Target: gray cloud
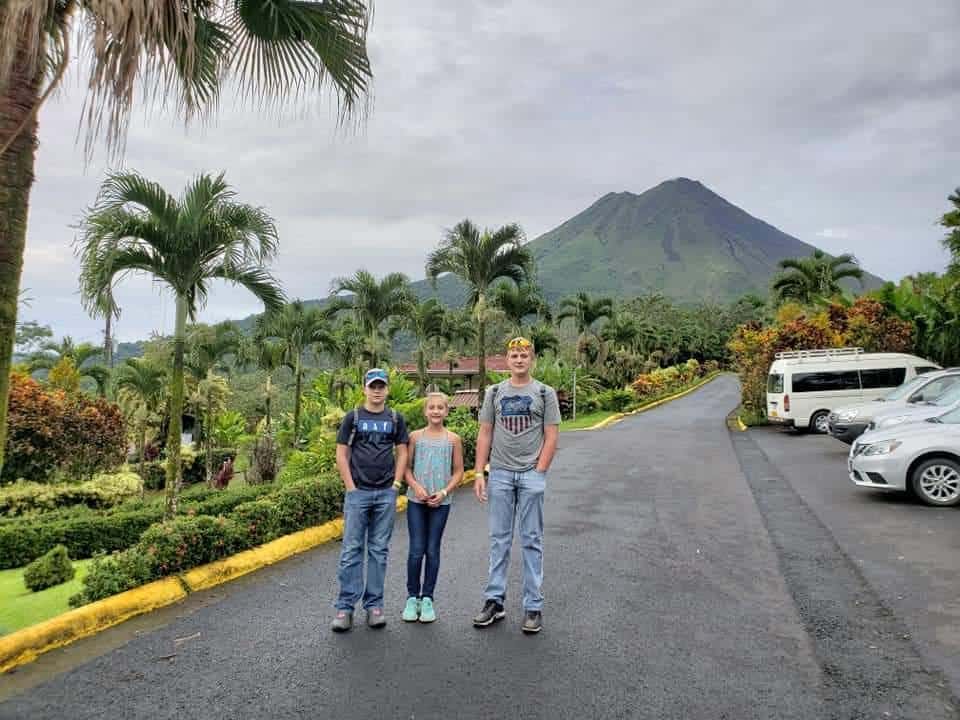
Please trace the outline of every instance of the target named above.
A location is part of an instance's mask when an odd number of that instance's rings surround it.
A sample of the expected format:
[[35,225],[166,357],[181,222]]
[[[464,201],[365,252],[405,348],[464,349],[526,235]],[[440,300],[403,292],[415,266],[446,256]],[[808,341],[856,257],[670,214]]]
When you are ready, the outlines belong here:
[[[184,131],[182,124],[159,115],[134,117],[124,162],[176,191],[196,172],[224,170],[243,200],[266,206],[278,220],[283,246],[274,270],[292,296],[324,296],[332,278],[365,267],[378,274],[398,269],[420,278],[425,255],[440,239],[443,228],[466,216],[489,225],[518,220],[532,238],[579,212],[608,190],[640,192],[669,177],[692,176],[756,216],[831,252],[854,252],[869,270],[889,278],[945,266],[936,219],[946,210],[946,197],[960,181],[951,171],[960,162],[960,70],[954,60],[960,9],[952,0],[919,0],[907,10],[901,3],[877,2],[868,11],[852,0],[798,4],[777,0],[752,10],[698,0],[681,0],[656,11],[630,2],[509,2],[415,0],[377,6],[370,46],[377,79],[371,115],[358,135],[336,131],[329,103],[319,101],[264,116],[239,103],[225,102],[214,123]],[[95,340],[100,324],[85,318],[76,301],[76,262],[70,251],[71,226],[94,197],[106,163],[101,156],[86,170],[74,140],[82,97],[79,74],[59,99],[44,109],[24,281],[35,301],[24,316],[53,324],[56,330]],[[129,284],[119,294],[126,310],[117,330],[126,339],[170,329],[169,303],[146,281]],[[257,309],[248,296],[226,287],[214,293],[203,319],[242,316]]]

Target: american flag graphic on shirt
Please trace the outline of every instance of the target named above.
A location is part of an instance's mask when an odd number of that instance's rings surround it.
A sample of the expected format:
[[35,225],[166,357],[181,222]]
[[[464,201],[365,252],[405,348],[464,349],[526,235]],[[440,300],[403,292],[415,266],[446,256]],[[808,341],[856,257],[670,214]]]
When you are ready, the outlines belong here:
[[511,396],[500,399],[500,424],[507,431],[514,435],[520,435],[532,426],[532,403],[533,399],[529,396]]

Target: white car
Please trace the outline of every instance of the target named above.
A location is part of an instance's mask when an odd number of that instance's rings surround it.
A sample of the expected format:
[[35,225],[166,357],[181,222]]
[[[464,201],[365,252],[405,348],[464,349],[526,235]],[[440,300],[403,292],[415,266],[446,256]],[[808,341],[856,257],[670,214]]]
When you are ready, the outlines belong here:
[[859,437],[851,447],[848,460],[849,478],[858,487],[880,490],[896,490],[911,492],[928,504],[938,506],[950,506],[960,504],[960,409],[955,409],[943,415],[914,424],[901,424],[890,429],[867,432]]
[[888,417],[896,414],[888,411],[912,409],[925,402],[935,400],[960,381],[960,370],[952,368],[948,370],[931,372],[915,377],[882,397],[870,402],[841,407],[831,412],[828,418],[829,433],[835,438],[849,444],[867,430],[869,424],[878,413],[885,413]]
[[914,404],[906,408],[901,407],[876,413],[873,419],[867,426],[867,431],[888,429],[903,424],[921,422],[930,418],[939,416],[949,411],[960,407],[960,384],[955,384],[937,398]]

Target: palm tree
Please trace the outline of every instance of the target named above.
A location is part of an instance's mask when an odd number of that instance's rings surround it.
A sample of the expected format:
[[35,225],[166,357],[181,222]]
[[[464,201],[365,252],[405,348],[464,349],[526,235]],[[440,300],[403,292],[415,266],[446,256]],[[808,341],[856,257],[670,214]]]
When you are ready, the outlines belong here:
[[605,297],[599,297],[595,298],[584,292],[578,292],[576,296],[571,298],[564,298],[560,303],[556,321],[560,322],[568,318],[573,319],[579,337],[577,351],[577,365],[580,361],[580,342],[588,335],[593,335],[602,351],[603,341],[599,333],[596,329],[596,324],[602,319],[610,319],[614,312],[613,298]]
[[526,329],[526,334],[533,344],[538,356],[550,351],[556,354],[560,349],[560,343],[559,338],[552,324],[548,322],[542,322],[531,326]]
[[213,442],[212,429],[214,413],[214,391],[217,369],[225,369],[224,360],[230,356],[236,357],[239,352],[241,334],[239,329],[234,323],[227,321],[211,327],[203,326],[194,328],[187,338],[184,362],[185,370],[197,381],[199,395],[202,399],[203,411],[197,413],[198,417],[202,417],[200,438],[205,448],[205,457],[206,479],[208,484],[212,482],[213,472]]
[[954,274],[960,271],[960,188],[958,188],[947,198],[953,206],[953,209],[944,214],[939,221],[941,225],[949,231],[943,240],[943,245],[951,254],[950,272]]
[[493,293],[492,304],[501,310],[511,326],[511,332],[515,335],[521,334],[524,319],[535,314],[541,320],[551,321],[550,309],[543,297],[540,288],[527,281],[519,285],[515,285],[511,283],[501,283],[497,285]]
[[501,278],[511,280],[518,285],[529,279],[533,269],[533,257],[527,248],[521,246],[524,236],[519,224],[510,224],[493,231],[486,229],[482,231],[469,219],[465,219],[447,231],[438,248],[431,252],[426,262],[426,273],[435,286],[438,277],[445,273],[453,273],[467,285],[468,293],[467,302],[477,323],[479,390],[479,397],[483,397],[486,384],[486,324],[489,318],[487,294],[492,283]]
[[257,338],[269,338],[283,345],[285,363],[291,370],[294,376],[295,384],[292,446],[296,448],[299,438],[303,369],[305,355],[319,343],[325,348],[331,347],[333,343],[327,316],[319,307],[306,307],[301,300],[296,300],[284,306],[279,312],[261,316],[257,323],[256,334]]
[[443,314],[438,341],[444,345],[444,359],[450,369],[448,379],[452,386],[454,368],[465,346],[474,340],[476,333],[476,325],[469,311],[448,309]]
[[283,303],[283,292],[264,266],[276,253],[278,238],[274,222],[263,209],[235,202],[235,193],[226,183],[223,176],[200,175],[189,184],[179,200],[167,194],[161,187],[133,172],[111,174],[101,188],[95,205],[87,211],[82,221],[78,251],[81,259],[80,295],[89,302],[102,295],[118,279],[130,273],[143,272],[170,287],[176,302],[173,362],[170,392],[170,421],[167,445],[166,514],[171,518],[176,512],[181,479],[180,451],[184,397],[184,343],[187,318],[194,319],[207,297],[211,281],[221,279],[246,288],[270,310]]
[[139,453],[140,457],[139,470],[140,477],[145,479],[146,447],[146,435],[150,417],[158,411],[163,397],[163,387],[166,380],[166,369],[141,358],[129,358],[114,372],[114,385],[120,393],[124,392],[136,398],[141,404],[142,408],[139,432]]
[[335,297],[328,306],[329,313],[351,309],[367,337],[371,364],[375,366],[379,364],[380,352],[384,342],[383,324],[392,319],[404,316],[412,308],[413,298],[407,276],[401,273],[390,273],[379,281],[368,271],[360,269],[350,278],[342,277],[334,279],[331,287],[333,293],[347,292],[352,294],[348,297]]
[[105,398],[109,377],[109,370],[101,364],[89,362],[103,355],[103,349],[87,342],[76,344],[70,336],[64,336],[59,342],[53,341],[46,341],[41,344],[39,350],[32,355],[28,362],[28,367],[31,373],[41,369],[49,370],[64,358],[69,358],[81,377],[89,377],[96,383],[99,396]]
[[365,42],[371,13],[365,0],[279,2],[274,0],[186,0],[182,2],[96,2],[84,0],[0,2],[0,160],[0,175],[6,179],[0,198],[0,340],[0,467],[5,444],[9,378],[17,316],[17,299],[25,247],[30,190],[33,185],[38,111],[62,80],[73,55],[70,40],[79,36],[91,69],[84,115],[88,152],[97,136],[104,130],[109,147],[122,149],[130,111],[141,105],[134,96],[138,89],[151,88],[154,97],[179,109],[187,119],[207,115],[217,108],[222,85],[238,90],[243,96],[269,107],[287,98],[306,98],[311,89],[330,89],[337,101],[341,123],[363,116],[372,75]]
[[846,278],[855,278],[863,285],[864,271],[859,267],[855,258],[850,254],[843,254],[832,258],[818,248],[809,258],[790,258],[780,261],[779,266],[783,272],[772,282],[772,289],[780,301],[795,301],[803,305],[813,305],[818,298],[829,298],[844,293],[840,281]]
[[273,374],[280,368],[284,366],[287,350],[285,344],[279,341],[260,337],[253,337],[244,342],[241,348],[241,360],[242,364],[252,363],[266,374],[265,389],[265,412],[264,416],[266,433],[271,433],[271,410],[273,394]]
[[604,325],[601,331],[602,337],[616,349],[625,350],[630,350],[634,349],[641,335],[641,329],[639,324],[633,316],[625,312],[617,312]]
[[442,338],[443,322],[445,313],[441,303],[435,298],[430,298],[422,302],[414,300],[407,314],[395,320],[391,328],[391,333],[402,331],[407,331],[413,336],[416,344],[416,353],[418,380],[418,393],[423,395],[427,385],[427,355],[430,344]]

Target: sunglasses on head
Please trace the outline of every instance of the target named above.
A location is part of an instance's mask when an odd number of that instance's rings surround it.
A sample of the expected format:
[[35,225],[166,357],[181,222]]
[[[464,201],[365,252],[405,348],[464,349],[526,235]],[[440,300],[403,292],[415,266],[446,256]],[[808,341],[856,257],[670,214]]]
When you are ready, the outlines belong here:
[[517,337],[510,340],[507,344],[507,349],[512,350],[516,349],[523,350],[529,350],[533,348],[533,344],[528,339],[521,337]]

